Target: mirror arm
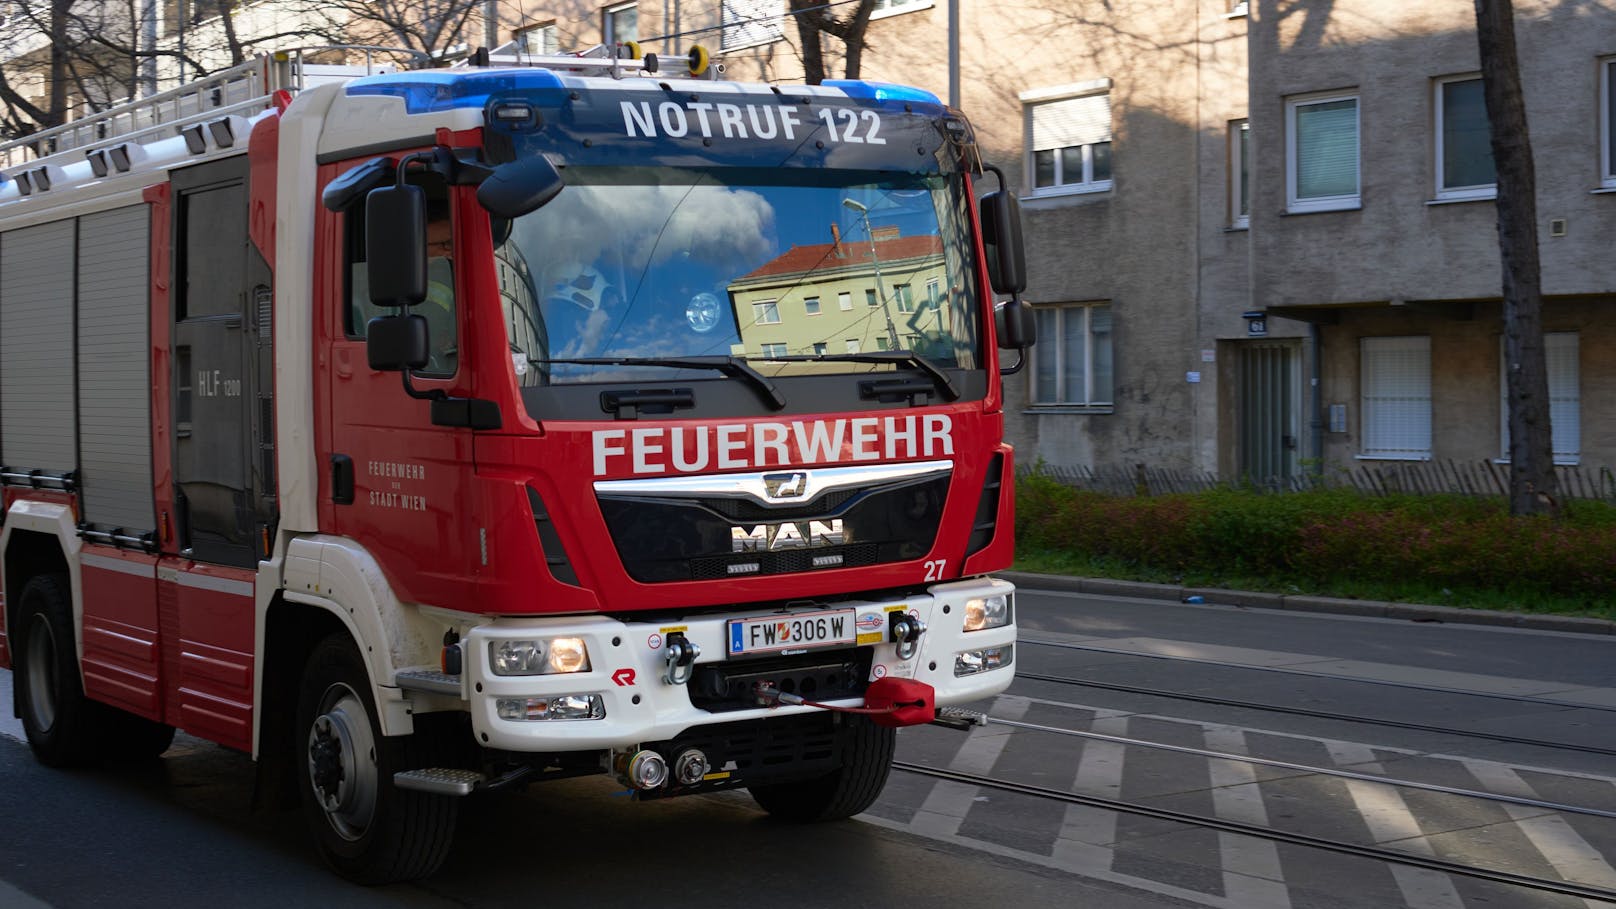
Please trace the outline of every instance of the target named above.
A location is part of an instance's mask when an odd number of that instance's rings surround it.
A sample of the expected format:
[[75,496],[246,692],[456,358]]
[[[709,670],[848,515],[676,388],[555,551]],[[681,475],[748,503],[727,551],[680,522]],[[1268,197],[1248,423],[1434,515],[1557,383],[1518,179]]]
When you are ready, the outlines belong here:
[[406,368],[401,371],[403,389],[408,396],[415,399],[435,401],[447,399],[447,395],[442,389],[434,389],[425,391],[415,388],[411,382],[412,370]]
[[999,371],[1002,376],[1007,376],[1014,375],[1022,371],[1026,364],[1027,356],[1025,349],[1017,349],[1018,358],[1013,366],[1006,367],[1001,365]]

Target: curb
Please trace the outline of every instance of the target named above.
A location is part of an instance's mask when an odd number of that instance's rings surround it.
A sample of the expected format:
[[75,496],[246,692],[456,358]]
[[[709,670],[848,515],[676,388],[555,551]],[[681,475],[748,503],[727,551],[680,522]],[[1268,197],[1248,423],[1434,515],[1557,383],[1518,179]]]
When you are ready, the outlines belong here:
[[[1000,572],[996,574],[1018,586],[1097,595],[1165,600],[1188,605],[1230,606],[1275,609],[1314,613],[1374,617],[1430,623],[1464,624],[1616,636],[1616,621],[1586,617],[1528,614],[1444,606],[1220,589],[1013,571]],[[1189,603],[1191,597],[1199,598],[1199,602]]]

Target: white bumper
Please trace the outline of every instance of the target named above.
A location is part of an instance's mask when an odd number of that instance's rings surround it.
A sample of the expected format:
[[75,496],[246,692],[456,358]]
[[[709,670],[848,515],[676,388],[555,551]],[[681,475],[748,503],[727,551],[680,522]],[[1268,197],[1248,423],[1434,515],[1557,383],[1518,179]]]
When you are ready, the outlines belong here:
[[[472,628],[463,640],[465,688],[476,739],[485,746],[520,752],[558,752],[622,747],[670,739],[691,727],[815,711],[810,707],[780,707],[712,713],[692,706],[687,685],[666,683],[665,639],[677,631],[701,649],[696,666],[725,661],[728,620],[775,614],[755,609],[653,622],[629,623],[605,616],[499,620]],[[889,600],[849,599],[789,610],[794,613],[853,607],[859,615],[898,608],[916,616],[928,627],[910,660],[899,660],[894,642],[875,644],[872,674],[919,679],[935,688],[937,707],[958,705],[1000,693],[1010,685],[1015,670],[1010,659],[999,668],[960,677],[955,676],[955,656],[959,652],[1014,644],[1016,634],[1013,605],[1010,625],[964,633],[965,603],[969,598],[1013,594],[1014,586],[1004,580],[982,578],[934,585],[923,595]],[[578,673],[524,676],[496,676],[491,669],[489,644],[499,640],[537,637],[576,636],[586,641],[591,669]],[[602,697],[606,714],[600,719],[509,720],[498,717],[496,702],[502,698],[537,698],[593,694]]]

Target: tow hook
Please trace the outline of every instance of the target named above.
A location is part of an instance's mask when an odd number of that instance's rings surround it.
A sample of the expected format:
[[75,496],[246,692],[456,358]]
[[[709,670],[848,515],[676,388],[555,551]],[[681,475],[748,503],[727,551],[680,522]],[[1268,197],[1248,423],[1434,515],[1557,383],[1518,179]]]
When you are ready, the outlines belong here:
[[667,635],[664,646],[666,669],[663,678],[666,683],[672,685],[681,685],[687,683],[691,677],[696,659],[700,656],[700,647],[692,642],[681,632],[674,632]]
[[926,625],[918,617],[902,612],[892,612],[889,619],[890,641],[897,643],[897,657],[902,660],[908,660],[916,655],[920,639],[926,630]]

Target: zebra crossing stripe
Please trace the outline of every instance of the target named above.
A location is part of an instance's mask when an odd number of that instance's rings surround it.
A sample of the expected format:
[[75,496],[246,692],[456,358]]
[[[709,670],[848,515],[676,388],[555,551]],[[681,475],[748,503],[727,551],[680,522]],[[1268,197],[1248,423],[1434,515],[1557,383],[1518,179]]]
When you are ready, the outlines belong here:
[[[1418,821],[1397,790],[1389,785],[1347,779],[1342,781],[1377,844],[1394,843],[1412,854],[1435,855],[1434,849],[1419,826]],[[1389,869],[1409,909],[1464,909],[1465,905],[1449,876],[1438,871],[1392,864]],[[1326,746],[1336,764],[1364,772],[1384,775],[1385,771],[1372,748],[1357,743],[1327,742]]]
[[[1268,909],[1292,909],[1276,843],[1220,831],[1218,835],[1225,894],[1235,903]],[[1217,817],[1267,827],[1269,820],[1256,777],[1254,764],[1211,759],[1208,763],[1214,812]],[[1238,730],[1223,727],[1206,729],[1204,734],[1208,749],[1233,754],[1247,754],[1248,747],[1244,734]]]
[[[1085,872],[1108,871],[1113,861],[1118,819],[1118,813],[1088,806],[1068,805],[1065,809],[1061,828],[1052,846],[1052,858],[1065,867]],[[1088,739],[1083,742],[1082,754],[1069,791],[1111,798],[1120,797],[1123,776],[1125,745]],[[1124,711],[1102,710],[1096,712],[1091,727],[1094,731],[1123,736],[1127,734],[1128,715]]]
[[[980,792],[979,787],[941,780],[934,787],[918,810],[912,822],[914,831],[928,836],[947,837],[956,835]],[[989,775],[1013,733],[1012,728],[991,725],[973,728],[964,743],[949,764],[949,769],[964,773]],[[1024,699],[1000,697],[995,703],[991,713],[996,717],[1019,720],[1028,710],[1030,703]]]
[[[1554,869],[1566,880],[1616,890],[1616,869],[1561,816],[1536,812],[1523,806],[1505,805],[1506,809],[1523,835]],[[1534,790],[1514,769],[1491,762],[1466,762],[1467,769],[1484,785],[1493,790],[1536,797]],[[1602,905],[1587,901],[1590,906]]]

